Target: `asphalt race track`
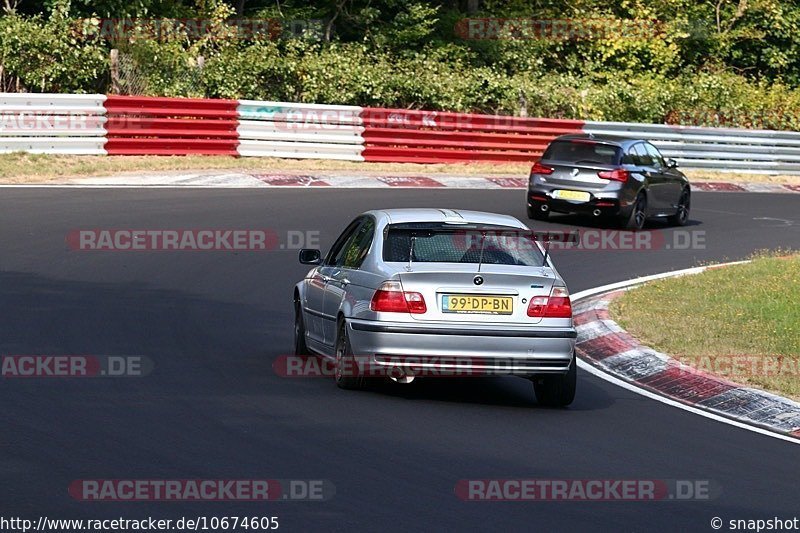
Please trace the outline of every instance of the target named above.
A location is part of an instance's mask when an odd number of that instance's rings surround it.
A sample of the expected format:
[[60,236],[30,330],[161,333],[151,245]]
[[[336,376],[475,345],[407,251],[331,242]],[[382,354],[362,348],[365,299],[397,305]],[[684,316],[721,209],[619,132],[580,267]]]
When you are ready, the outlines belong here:
[[[68,379],[4,379],[0,381],[0,470],[0,515],[61,518],[177,518],[183,516],[279,516],[282,531],[390,531],[501,530],[711,531],[710,519],[790,518],[799,514],[800,447],[687,413],[622,389],[580,371],[577,401],[565,411],[537,407],[530,382],[510,377],[479,380],[444,379],[405,386],[389,384],[365,392],[342,392],[329,379],[289,379],[275,376],[271,361],[292,349],[291,287],[308,269],[296,262],[296,250],[261,252],[93,252],[69,250],[64,238],[71,229],[270,228],[283,237],[287,231],[318,231],[324,249],[353,216],[370,208],[424,206],[478,209],[524,217],[524,192],[497,190],[177,190],[5,188],[0,196],[0,354],[141,354],[153,360],[154,372],[142,378]],[[630,251],[557,251],[553,255],[572,292],[637,276],[694,266],[703,261],[740,259],[761,248],[800,248],[800,195],[697,192],[693,198],[692,224],[684,230],[705,232],[705,249]],[[335,497],[325,502],[77,502],[66,491],[74,479],[139,479],[325,479],[336,485]],[[457,480],[476,478],[639,479],[712,480],[723,492],[710,501],[608,502],[463,502],[453,494]],[[539,227],[592,227],[589,220],[561,216]],[[669,241],[674,230],[652,223]]]

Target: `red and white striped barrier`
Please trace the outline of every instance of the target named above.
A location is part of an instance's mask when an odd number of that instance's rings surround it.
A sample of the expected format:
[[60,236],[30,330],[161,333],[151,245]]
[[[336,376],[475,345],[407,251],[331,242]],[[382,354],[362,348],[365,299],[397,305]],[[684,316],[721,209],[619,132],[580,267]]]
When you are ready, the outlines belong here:
[[361,154],[364,148],[363,128],[361,118],[362,108],[354,106],[343,106],[312,104],[301,104],[240,100],[237,109],[239,120],[238,132],[240,142],[237,153],[242,156],[329,159],[365,161]]
[[[571,120],[539,119],[486,115],[244,100],[223,100],[126,96],[39,94],[35,95],[8,94],[0,96],[0,111],[6,119],[0,126],[0,152],[23,151],[54,153],[127,155],[186,155],[190,154],[351,160],[356,161],[433,163],[483,161],[532,161],[539,157],[549,141],[561,134],[581,131],[584,122]],[[76,127],[47,128],[47,124],[34,124],[26,130],[18,126],[30,112],[54,114],[58,117],[93,117],[92,127],[81,131]]]
[[427,111],[261,101],[123,96],[42,94],[0,94],[0,152],[21,151],[58,154],[161,155],[221,155],[259,157],[305,158],[377,162],[447,163],[452,162],[534,162],[553,138],[568,133],[618,134],[648,139],[686,168],[793,174],[800,174],[800,132],[619,123]]
[[371,108],[365,108],[362,115],[365,127],[364,137],[365,143],[364,157],[366,161],[385,162],[442,163],[479,161],[498,162],[525,162],[537,160],[551,140],[560,135],[581,132],[584,122],[575,120],[548,119],[427,111]]
[[238,136],[237,129],[238,123],[237,100],[223,100],[126,96],[110,96],[104,101],[108,118],[106,151],[110,155],[187,155],[192,154],[237,156]]
[[106,138],[105,124],[106,120],[104,104],[106,97],[102,95],[77,95],[0,93],[0,153],[21,151],[31,153],[104,155]]

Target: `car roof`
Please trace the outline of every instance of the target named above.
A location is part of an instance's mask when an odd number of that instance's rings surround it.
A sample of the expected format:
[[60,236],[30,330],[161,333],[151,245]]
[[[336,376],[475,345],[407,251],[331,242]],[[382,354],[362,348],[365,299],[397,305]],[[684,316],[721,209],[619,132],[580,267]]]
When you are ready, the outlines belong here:
[[440,208],[396,208],[369,211],[363,214],[373,216],[386,224],[396,224],[422,222],[462,223],[497,225],[526,229],[525,225],[513,216],[477,211]]
[[625,147],[638,142],[649,142],[645,139],[635,138],[616,135],[602,134],[568,134],[557,137],[554,141],[568,141],[572,140],[591,141],[595,141],[600,143],[616,145],[621,147]]

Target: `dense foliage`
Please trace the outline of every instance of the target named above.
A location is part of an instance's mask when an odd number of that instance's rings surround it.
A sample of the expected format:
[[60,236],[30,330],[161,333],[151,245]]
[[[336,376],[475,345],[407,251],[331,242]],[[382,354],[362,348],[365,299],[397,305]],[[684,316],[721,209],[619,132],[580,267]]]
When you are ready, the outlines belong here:
[[[6,91],[14,80],[22,90],[68,92],[111,91],[109,51],[116,47],[126,62],[122,71],[124,90],[134,87],[144,94],[241,98],[404,107],[605,120],[713,124],[800,130],[800,3],[792,0],[621,0],[613,5],[600,0],[495,1],[323,0],[311,3],[299,0],[186,0],[46,0],[42,2],[5,0],[8,8],[0,21],[0,63]],[[172,31],[153,32],[153,20],[172,19]],[[253,31],[256,21],[267,21],[268,31]],[[111,23],[106,18],[137,20],[136,24]],[[199,20],[208,21],[201,31],[192,26]]]

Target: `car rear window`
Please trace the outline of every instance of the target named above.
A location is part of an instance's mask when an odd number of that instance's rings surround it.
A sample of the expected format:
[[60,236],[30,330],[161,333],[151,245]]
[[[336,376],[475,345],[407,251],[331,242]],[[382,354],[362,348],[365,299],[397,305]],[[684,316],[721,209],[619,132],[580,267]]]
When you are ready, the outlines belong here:
[[387,262],[408,262],[412,247],[411,242],[414,237],[412,262],[473,263],[527,266],[542,266],[543,256],[531,233],[512,228],[483,230],[467,229],[412,229],[390,225],[385,233],[383,252],[383,260]]
[[566,162],[581,164],[591,164],[614,165],[619,161],[621,153],[621,148],[616,146],[597,142],[580,140],[565,140],[563,141],[555,141],[550,144],[542,156],[542,160]]

